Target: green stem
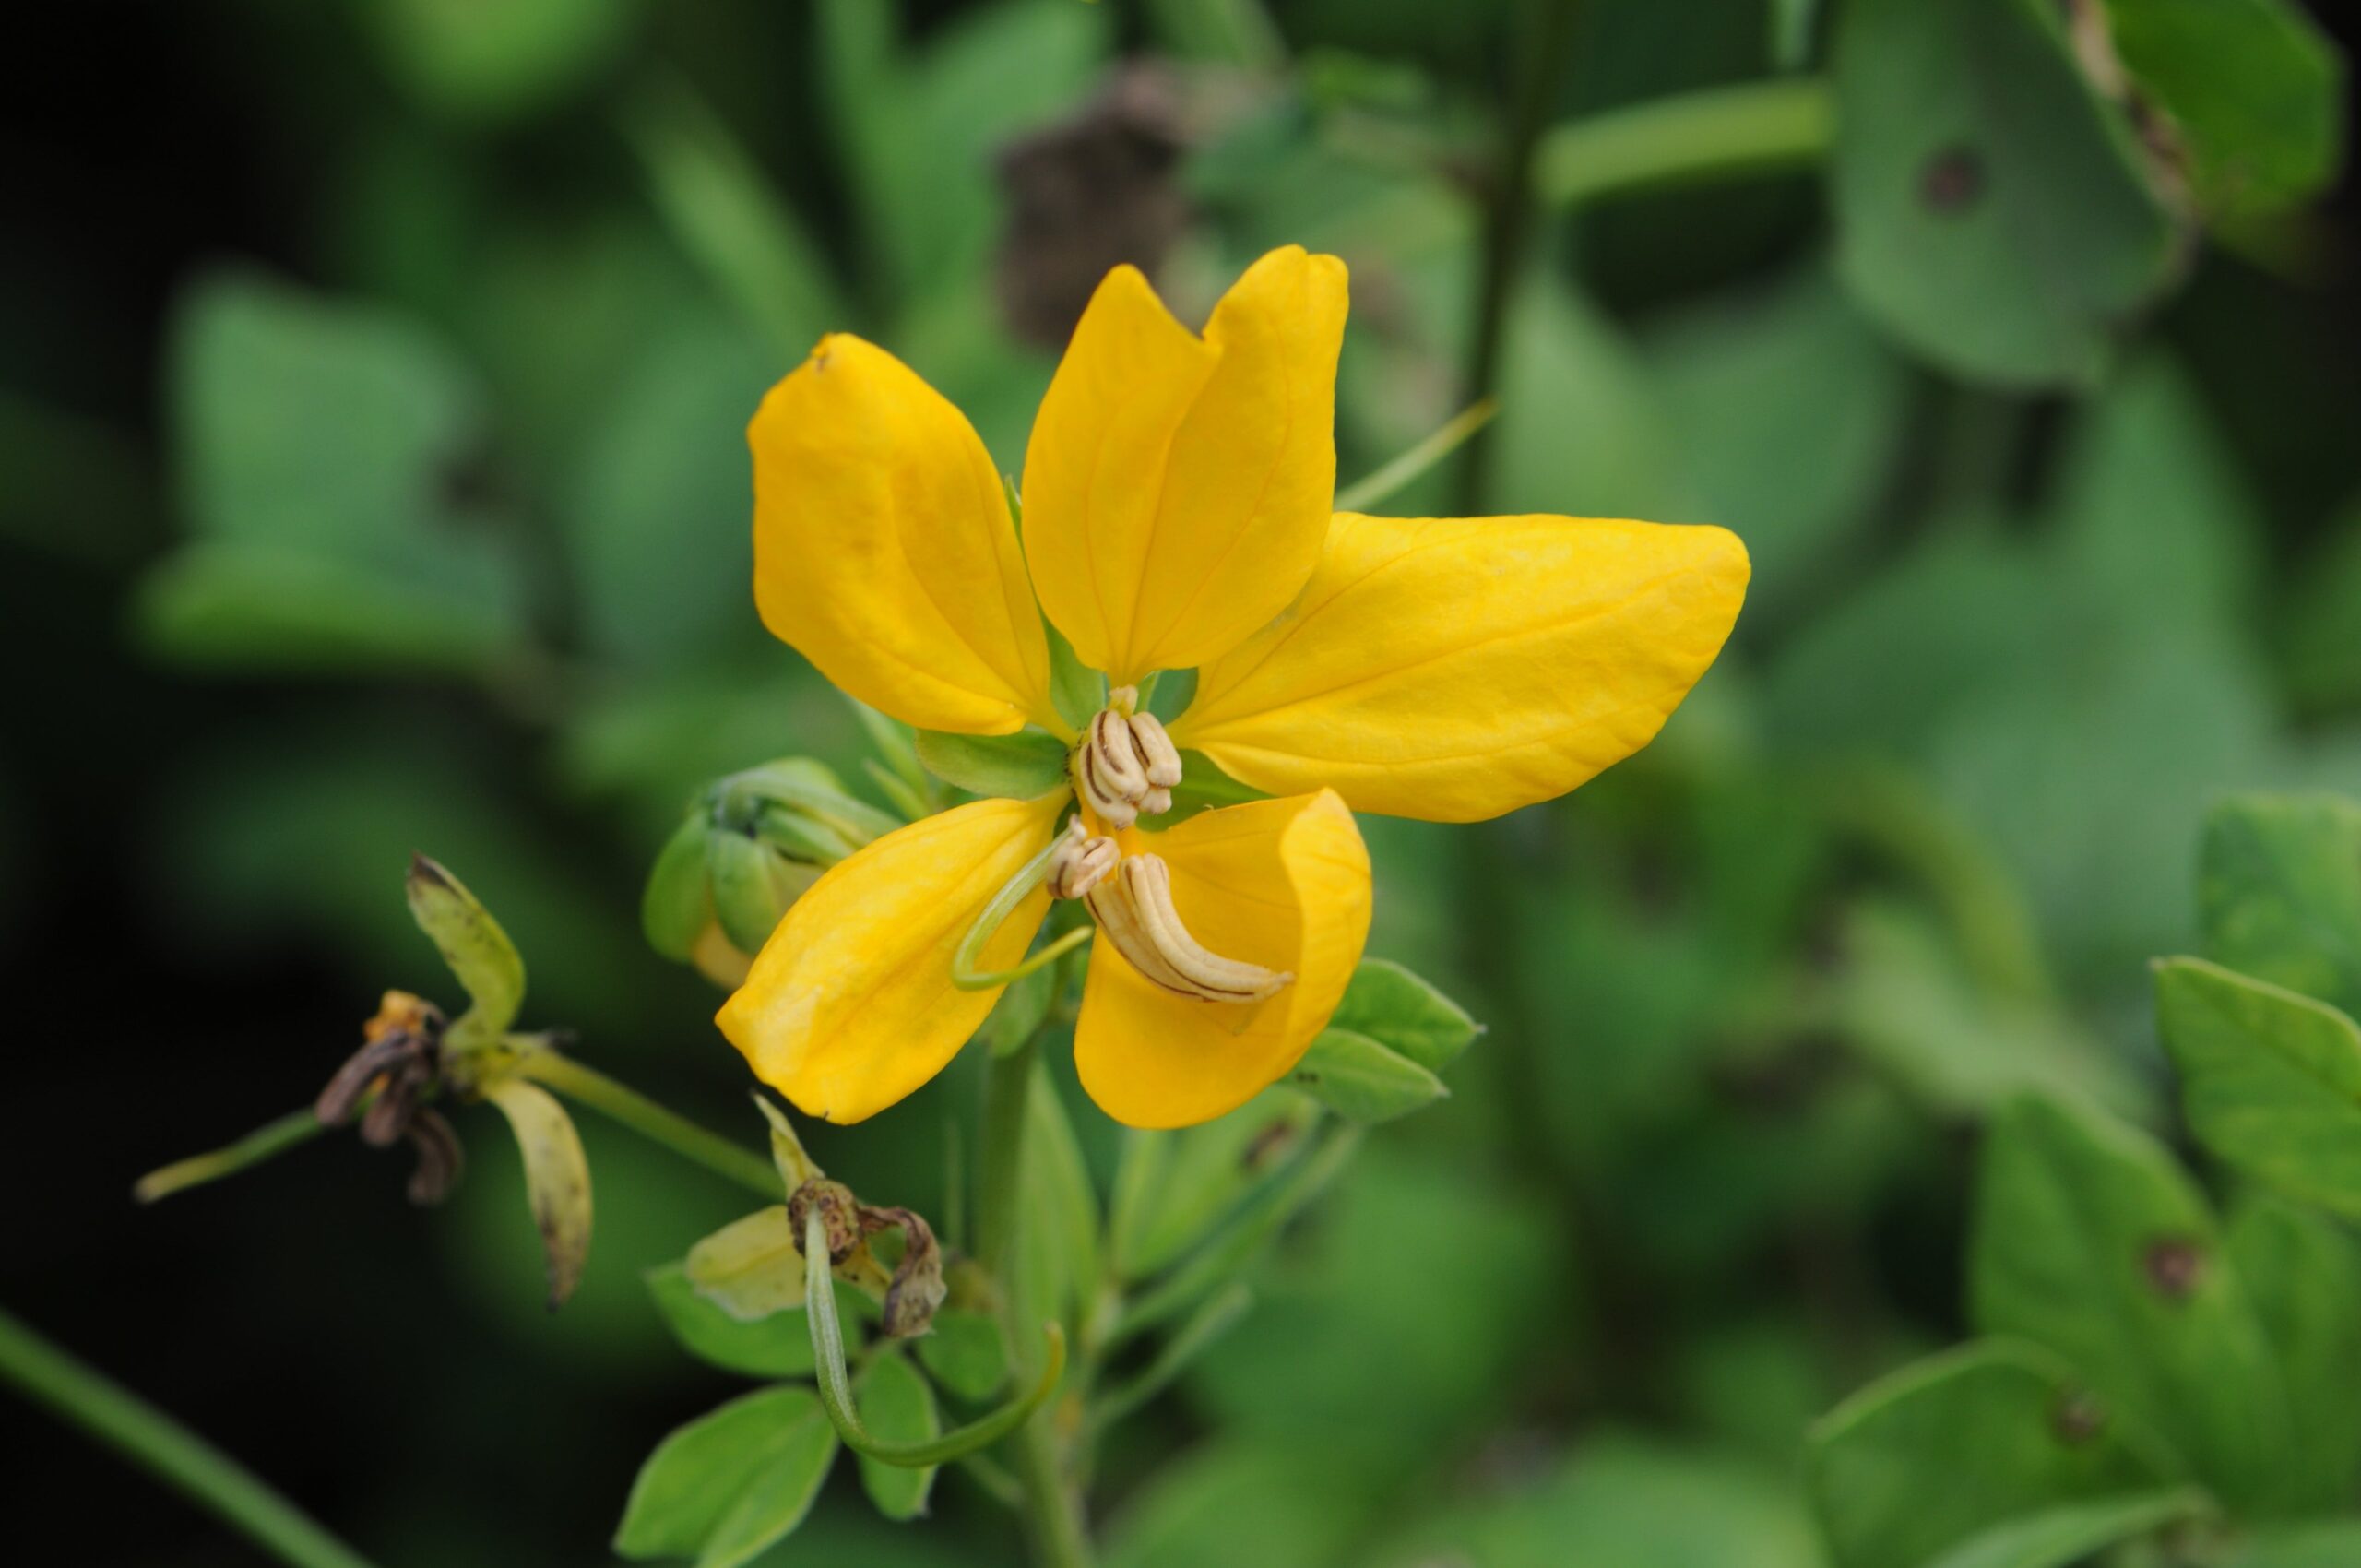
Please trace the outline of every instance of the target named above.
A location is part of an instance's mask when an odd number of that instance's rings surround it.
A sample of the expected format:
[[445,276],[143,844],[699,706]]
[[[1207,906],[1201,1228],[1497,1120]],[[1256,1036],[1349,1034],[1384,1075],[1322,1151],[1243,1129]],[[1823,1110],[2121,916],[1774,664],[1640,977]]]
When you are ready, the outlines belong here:
[[736,1143],[700,1126],[623,1084],[554,1051],[539,1051],[523,1058],[520,1073],[567,1098],[594,1110],[714,1172],[775,1203],[780,1198],[781,1179],[770,1161]]
[[292,1568],[370,1568],[370,1564],[240,1465],[171,1418],[44,1339],[5,1312],[0,1312],[0,1378],[211,1512]]
[[1335,493],[1333,509],[1341,512],[1361,512],[1396,493],[1475,435],[1497,413],[1497,401],[1488,398],[1474,403],[1421,441],[1373,472]]
[[[979,1260],[1001,1286],[1003,1335],[1013,1359],[1025,1342],[1013,1280],[1025,1125],[1036,1043],[1029,1042],[991,1063],[984,1108],[976,1229]],[[1077,1490],[1063,1470],[1050,1408],[1046,1404],[1017,1430],[1014,1445],[1015,1469],[1023,1492],[1029,1536],[1040,1568],[1090,1568],[1093,1560]]]
[[1776,78],[1698,90],[1633,105],[1553,127],[1540,137],[1532,153],[1529,187],[1535,199],[1546,207],[1567,208],[1629,192],[1801,166],[1819,160],[1832,142],[1835,117],[1827,84],[1815,78]]
[[174,1193],[229,1176],[308,1141],[325,1130],[311,1108],[307,1107],[280,1117],[224,1147],[170,1164],[143,1176],[134,1186],[134,1197],[142,1204],[152,1203]]

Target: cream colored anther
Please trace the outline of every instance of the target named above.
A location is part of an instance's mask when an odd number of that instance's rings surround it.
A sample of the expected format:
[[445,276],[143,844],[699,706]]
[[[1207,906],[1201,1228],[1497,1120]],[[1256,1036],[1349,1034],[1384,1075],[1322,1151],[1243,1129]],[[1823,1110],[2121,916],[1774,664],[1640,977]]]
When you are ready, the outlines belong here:
[[1114,838],[1089,834],[1079,816],[1070,819],[1068,831],[1053,851],[1045,883],[1053,898],[1069,899],[1084,897],[1117,868],[1121,851]]
[[1264,1000],[1291,983],[1292,975],[1216,955],[1204,947],[1185,927],[1172,903],[1169,865],[1155,854],[1137,854],[1122,859],[1116,873],[1097,885],[1086,899],[1102,935],[1150,982],[1180,995],[1213,1002],[1245,1003]]
[[1137,689],[1126,686],[1110,692],[1109,706],[1093,718],[1071,757],[1070,773],[1078,796],[1106,826],[1119,832],[1132,826],[1141,814],[1157,815],[1171,809],[1171,789],[1182,780],[1180,755],[1154,715],[1136,711]]

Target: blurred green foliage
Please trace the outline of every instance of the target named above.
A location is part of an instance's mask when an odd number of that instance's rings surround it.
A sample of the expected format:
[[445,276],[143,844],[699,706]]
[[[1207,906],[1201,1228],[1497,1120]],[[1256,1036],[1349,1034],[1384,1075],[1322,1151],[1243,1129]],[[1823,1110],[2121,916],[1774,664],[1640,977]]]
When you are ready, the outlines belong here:
[[[2035,1568],[2230,1513],[2239,1568],[2325,1568],[2361,1558],[2352,1526],[2303,1522],[2354,1503],[2356,1268],[2343,1228],[2248,1184],[2355,1213],[2355,954],[2349,806],[2207,808],[2225,789],[2361,791],[2361,487],[2349,195],[2312,208],[2342,166],[2343,53],[2294,0],[1586,1],[1550,36],[1547,4],[1213,0],[645,5],[624,0],[246,0],[156,21],[244,205],[167,246],[148,290],[86,267],[70,223],[18,227],[31,282],[0,302],[0,529],[17,681],[0,731],[0,923],[39,956],[18,994],[67,994],[43,1032],[102,1053],[80,999],[152,973],[142,1081],[231,1120],[310,1095],[381,988],[438,972],[394,892],[413,849],[459,867],[532,958],[535,1017],[576,1025],[585,1054],[730,1116],[744,1073],[706,1022],[716,993],[639,941],[637,889],[698,787],[789,752],[815,757],[883,811],[863,723],[752,613],[745,418],[822,330],[862,331],[928,375],[1013,471],[1057,347],[1038,327],[1116,259],[1145,263],[1185,317],[1268,244],[1335,249],[1354,272],[1338,405],[1342,475],[1365,473],[1464,407],[1491,294],[1499,421],[1477,450],[1488,508],[1721,521],[1747,540],[1757,576],[1735,644],[1653,749],[1570,799],[1472,832],[1370,820],[1380,900],[1372,951],[1433,976],[1488,1028],[1466,1052],[1385,1039],[1372,1075],[1434,1074],[1449,1099],[1385,1128],[1255,1278],[1256,1304],[1104,1458],[1108,1558],[1128,1566],[1452,1561],[1647,1568]],[[659,1434],[744,1387],[673,1352],[789,1376],[794,1350],[640,1281],[734,1211],[704,1178],[594,1124],[599,1239],[573,1302],[545,1319],[516,1160],[477,1123],[457,1212],[404,1230],[384,1174],[208,1219],[204,1289],[279,1301],[208,1317],[237,1372],[279,1352],[297,1394],[379,1342],[421,1412],[335,1416],[360,1465],[318,1444],[319,1505],[388,1562],[579,1560],[603,1545],[633,1467]],[[1026,1192],[1086,1236],[1107,1204],[1119,1270],[1165,1266],[1240,1192],[1254,1135],[1300,1114],[1286,1091],[1140,1166],[1058,1068],[1072,1137],[1027,1163]],[[105,1157],[61,1145],[9,1170],[90,1190],[90,1229],[30,1231],[0,1284],[107,1350],[149,1332],[107,1262],[118,1182],[192,1142],[164,1104]],[[936,1483],[931,1527],[879,1523],[846,1464],[773,1563],[1014,1562],[1014,1533],[956,1471]],[[966,1059],[919,1097],[815,1152],[878,1200],[937,1206],[980,1069]],[[1515,245],[1498,243],[1525,106],[1571,190],[1605,115],[1652,105],[1696,178],[1536,200]],[[2169,1232],[2210,1257],[2197,1294],[2163,1313],[2117,1242]],[[49,1123],[83,1123],[113,1066],[45,1063],[11,1101]],[[801,1406],[768,1391],[740,1400],[782,1472],[827,1459]],[[1026,1289],[1072,1314],[1088,1309],[1073,1247],[1028,1260]],[[224,1384],[153,1362],[141,1380],[204,1425]],[[1404,513],[1462,508],[1466,470],[1446,465],[1394,500]],[[1771,78],[1799,88],[1774,127],[1714,95]],[[171,989],[203,986],[210,1054],[191,1060]],[[2061,1434],[2058,1411],[2097,1385],[2111,1424]],[[2166,1072],[2146,961],[2189,951],[2165,976]]]

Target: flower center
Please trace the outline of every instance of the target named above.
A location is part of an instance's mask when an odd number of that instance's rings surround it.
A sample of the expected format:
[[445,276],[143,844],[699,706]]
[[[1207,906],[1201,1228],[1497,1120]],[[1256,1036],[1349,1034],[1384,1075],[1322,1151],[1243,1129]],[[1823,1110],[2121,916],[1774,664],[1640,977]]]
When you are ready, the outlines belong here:
[[1180,754],[1161,724],[1152,714],[1137,710],[1137,688],[1124,685],[1110,693],[1109,705],[1093,718],[1071,756],[1069,769],[1077,795],[1107,826],[1118,832],[1132,826],[1141,814],[1158,815],[1171,809],[1171,789],[1182,780]]
[[1233,1003],[1258,1002],[1275,994],[1292,981],[1292,975],[1221,956],[1206,949],[1188,930],[1172,904],[1169,865],[1154,853],[1122,854],[1113,837],[1091,835],[1077,816],[1051,854],[1046,882],[1054,897],[1085,899],[1101,933],[1149,981],[1169,992],[1199,1000]]

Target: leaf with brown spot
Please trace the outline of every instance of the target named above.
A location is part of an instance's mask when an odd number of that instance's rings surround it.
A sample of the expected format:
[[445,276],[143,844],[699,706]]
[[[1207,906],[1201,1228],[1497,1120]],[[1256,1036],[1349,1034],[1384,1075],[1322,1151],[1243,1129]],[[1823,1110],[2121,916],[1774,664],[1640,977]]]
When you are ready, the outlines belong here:
[[592,1194],[587,1162],[576,1129],[559,1101],[542,1087],[518,1077],[510,1077],[486,1087],[484,1093],[506,1116],[521,1151],[533,1218],[541,1236],[548,1267],[550,1309],[553,1311],[564,1303],[576,1286],[588,1252],[592,1228]]

